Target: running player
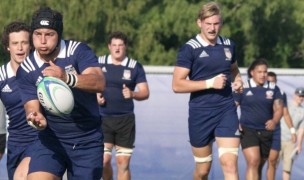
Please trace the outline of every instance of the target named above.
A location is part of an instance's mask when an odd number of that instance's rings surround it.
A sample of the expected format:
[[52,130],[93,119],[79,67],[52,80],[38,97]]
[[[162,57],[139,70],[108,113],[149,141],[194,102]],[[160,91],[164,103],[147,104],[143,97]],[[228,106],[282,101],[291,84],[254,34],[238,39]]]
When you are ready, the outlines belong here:
[[[105,83],[104,78],[96,56],[90,48],[85,44],[80,42],[69,40],[62,40],[63,25],[62,14],[48,7],[41,8],[33,14],[31,23],[33,44],[35,51],[28,56],[20,66],[17,72],[17,77],[19,88],[22,89],[21,96],[27,116],[27,120],[32,122],[33,126],[40,130],[38,137],[40,138],[35,145],[35,152],[30,162],[28,179],[52,179],[57,180],[61,179],[66,170],[68,179],[101,179],[103,152],[103,137],[101,127],[101,119],[96,98],[96,93],[104,91]],[[65,82],[70,86],[74,96],[75,106],[71,114],[61,117],[53,115],[44,110],[40,104],[37,97],[37,84],[46,76],[57,77]]]
[[[273,140],[269,155],[268,161],[267,172],[267,179],[270,180],[274,180],[275,178],[276,171],[279,155],[281,148],[281,121],[279,121],[274,131],[273,136]],[[286,123],[290,129],[292,133],[291,136],[294,143],[296,142],[296,133],[288,110],[286,93],[285,92],[281,90],[281,92],[283,100],[283,114]],[[276,84],[277,82],[277,75],[273,72],[268,72],[267,75],[267,79],[268,81]],[[259,170],[262,171],[262,169]]]
[[33,145],[37,137],[37,131],[27,125],[25,111],[21,100],[20,93],[16,79],[16,73],[19,66],[30,52],[30,27],[23,22],[15,21],[6,26],[2,35],[2,44],[5,49],[10,55],[10,61],[6,64],[2,65],[0,71],[0,97],[6,109],[6,111],[9,117],[9,123],[8,130],[9,134],[8,139],[7,163],[8,177],[15,180],[22,179],[26,179],[29,164],[33,150]]
[[127,36],[121,32],[114,32],[109,35],[108,46],[111,55],[107,55],[99,57],[99,62],[105,75],[107,87],[102,94],[98,93],[97,95],[97,99],[100,105],[100,111],[102,116],[103,122],[102,126],[104,134],[104,161],[103,180],[112,180],[113,176],[113,172],[111,164],[112,150],[115,146],[116,153],[117,175],[117,179],[131,180],[130,162],[133,151],[135,139],[135,125],[134,104],[133,100],[146,100],[149,96],[149,90],[143,66],[137,61],[126,56],[126,53],[128,42]]
[[246,175],[246,179],[258,180],[261,176],[260,172],[265,162],[268,158],[273,139],[273,132],[276,126],[279,122],[283,112],[282,97],[279,88],[273,83],[267,82],[267,73],[268,65],[265,59],[254,60],[248,69],[248,76],[249,80],[244,85],[244,90],[242,94],[235,94],[235,101],[240,107],[241,112],[240,121],[242,133],[241,140],[241,144],[247,164]]
[[235,53],[235,47],[234,42],[219,35],[222,25],[222,19],[219,5],[213,2],[209,2],[203,6],[199,12],[197,19],[197,24],[200,29],[200,33],[183,45],[178,53],[177,60],[173,75],[172,87],[174,92],[179,93],[191,93],[189,105],[189,117],[188,121],[190,141],[195,163],[195,168],[193,176],[195,180],[207,179],[211,167],[212,155],[212,144],[215,139],[218,146],[219,157],[225,179],[238,179],[238,170],[237,163],[240,138],[240,134],[238,128],[239,124],[235,105],[232,94],[232,87],[235,91],[242,92],[242,79],[237,64]]

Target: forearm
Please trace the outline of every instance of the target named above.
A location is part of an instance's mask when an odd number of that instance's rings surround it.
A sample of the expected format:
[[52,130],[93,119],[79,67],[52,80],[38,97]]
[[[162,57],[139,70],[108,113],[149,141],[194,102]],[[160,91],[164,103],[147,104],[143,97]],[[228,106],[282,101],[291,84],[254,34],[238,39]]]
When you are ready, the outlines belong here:
[[173,80],[173,91],[176,93],[189,93],[202,90],[207,89],[207,85],[206,81],[200,80],[202,81],[196,81],[185,79],[180,79],[178,80]]
[[104,90],[105,86],[105,80],[103,76],[104,75],[92,74],[78,74],[76,78],[77,78],[77,82],[73,88],[81,89],[81,90],[89,92],[101,92]]
[[297,142],[298,146],[302,147],[302,143],[304,134],[304,128],[300,128],[298,131]]

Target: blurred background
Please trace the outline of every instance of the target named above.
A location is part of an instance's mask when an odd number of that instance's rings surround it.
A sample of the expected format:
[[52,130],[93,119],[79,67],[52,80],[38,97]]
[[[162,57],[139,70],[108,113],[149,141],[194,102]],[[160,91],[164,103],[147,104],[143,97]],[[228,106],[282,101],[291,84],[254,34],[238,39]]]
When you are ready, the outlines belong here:
[[[177,51],[179,47],[192,37],[199,32],[196,22],[197,14],[202,5],[209,1],[203,0],[91,0],[26,0],[22,1],[18,0],[0,0],[0,29],[12,21],[18,19],[30,23],[32,13],[41,6],[48,6],[61,12],[64,17],[64,28],[63,37],[66,39],[74,39],[80,41],[87,42],[99,56],[108,52],[106,40],[109,33],[115,31],[123,31],[129,36],[130,41],[129,55],[138,60],[145,65],[174,65]],[[290,1],[286,0],[217,0],[221,4],[224,24],[221,34],[235,41],[237,48],[236,54],[238,61],[240,67],[247,67],[254,58],[261,57],[268,59],[270,66],[274,68],[304,68],[304,14],[304,0],[294,0]],[[0,64],[8,59],[1,48],[0,55]]]

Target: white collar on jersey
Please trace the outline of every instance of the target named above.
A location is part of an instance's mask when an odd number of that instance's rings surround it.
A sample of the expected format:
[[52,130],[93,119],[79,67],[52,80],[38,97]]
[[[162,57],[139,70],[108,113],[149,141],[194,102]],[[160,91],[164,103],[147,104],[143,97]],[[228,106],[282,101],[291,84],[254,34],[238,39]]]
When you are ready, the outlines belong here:
[[[60,45],[60,51],[57,57],[58,58],[65,58],[66,56],[65,51],[66,53],[66,45],[64,41],[65,40],[61,40]],[[39,68],[40,67],[44,64],[44,61],[43,61],[38,57],[37,52],[35,49],[34,53],[34,57],[36,62]]]
[[[126,56],[121,63],[120,65],[122,66],[126,66],[128,61],[128,59]],[[107,64],[113,64],[112,56],[110,55],[109,54],[107,61],[108,59]]]
[[[257,85],[255,81],[254,82],[253,78],[249,78],[251,79],[249,81],[251,82],[249,82],[252,88],[253,87],[257,87]],[[265,81],[263,87],[266,88],[268,87],[268,85],[267,81]]]
[[11,65],[11,62],[10,61],[8,62],[6,68],[7,66],[7,77],[10,78],[14,76],[15,76],[15,74]]
[[[197,34],[196,39],[205,47],[209,45],[205,40],[203,40],[199,34]],[[219,37],[217,37],[217,44],[222,44],[222,43]]]

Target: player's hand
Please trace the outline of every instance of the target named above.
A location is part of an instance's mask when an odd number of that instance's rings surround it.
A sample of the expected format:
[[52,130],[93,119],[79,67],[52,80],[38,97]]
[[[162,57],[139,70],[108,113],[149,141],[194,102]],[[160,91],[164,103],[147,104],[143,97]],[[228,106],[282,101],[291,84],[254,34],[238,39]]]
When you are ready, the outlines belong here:
[[266,131],[267,130],[271,130],[271,131],[275,129],[276,123],[271,119],[272,120],[268,120],[265,124]]
[[226,75],[225,75],[221,73],[221,74],[218,75],[214,77],[213,88],[216,89],[221,89],[225,88],[227,79]]
[[58,78],[65,82],[66,82],[66,74],[64,70],[60,67],[55,64],[51,61],[49,61],[50,66],[46,67],[42,72],[43,76],[49,76]]
[[123,85],[122,93],[125,99],[131,99],[133,96],[133,94],[131,90],[124,84]]
[[27,118],[26,118],[29,125],[34,128],[38,130],[42,130],[46,128],[47,124],[47,122],[44,116],[39,112],[32,112],[28,114]]
[[96,94],[97,96],[97,101],[99,105],[104,105],[106,101],[103,95],[101,94],[103,93],[98,93]]
[[231,86],[233,90],[234,91],[238,93],[242,93],[243,91],[243,85],[242,81],[236,81],[232,83]]
[[291,139],[293,143],[296,143],[297,138],[296,134],[291,134]]

